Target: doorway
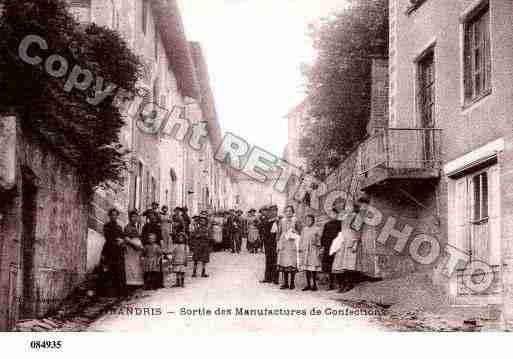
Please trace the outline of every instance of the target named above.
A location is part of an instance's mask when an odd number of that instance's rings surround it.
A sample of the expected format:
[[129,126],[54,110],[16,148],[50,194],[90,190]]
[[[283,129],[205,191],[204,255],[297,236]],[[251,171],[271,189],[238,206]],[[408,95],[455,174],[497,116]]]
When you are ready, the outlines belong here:
[[35,240],[37,205],[37,187],[35,183],[35,177],[30,170],[23,170],[22,197],[22,223],[23,227],[22,231],[21,250],[22,286],[22,292],[20,298],[20,318],[32,318],[36,313],[36,309],[35,280],[34,266]]

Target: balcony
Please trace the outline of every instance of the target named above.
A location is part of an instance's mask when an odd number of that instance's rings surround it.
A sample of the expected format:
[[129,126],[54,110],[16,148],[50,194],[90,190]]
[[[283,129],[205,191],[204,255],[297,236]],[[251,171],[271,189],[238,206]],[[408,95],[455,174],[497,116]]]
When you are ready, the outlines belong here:
[[360,149],[360,167],[361,189],[369,191],[378,186],[389,184],[393,182],[412,183],[438,179],[440,175],[441,155],[441,130],[429,128],[389,128],[384,129],[361,144]]

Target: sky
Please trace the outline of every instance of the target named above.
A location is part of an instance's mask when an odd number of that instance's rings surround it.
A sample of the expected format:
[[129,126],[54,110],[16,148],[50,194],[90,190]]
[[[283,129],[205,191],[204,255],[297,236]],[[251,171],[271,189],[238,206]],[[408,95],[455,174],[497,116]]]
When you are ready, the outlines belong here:
[[304,99],[304,81],[299,66],[304,62],[311,62],[315,56],[307,30],[307,25],[345,6],[347,0],[178,0],[189,41],[200,41],[206,59],[220,123],[224,132],[231,132],[243,138],[251,144],[265,149],[277,156],[281,156],[287,143],[287,120],[283,117]]

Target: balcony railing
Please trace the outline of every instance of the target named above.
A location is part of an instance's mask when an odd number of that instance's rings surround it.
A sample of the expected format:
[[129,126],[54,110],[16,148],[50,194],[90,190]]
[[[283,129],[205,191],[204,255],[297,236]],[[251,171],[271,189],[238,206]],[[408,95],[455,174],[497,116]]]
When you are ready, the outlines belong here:
[[370,138],[361,145],[360,150],[361,161],[360,174],[364,174],[378,167],[389,169],[414,170],[435,170],[439,169],[441,161],[441,130],[430,128],[389,128],[383,130]]

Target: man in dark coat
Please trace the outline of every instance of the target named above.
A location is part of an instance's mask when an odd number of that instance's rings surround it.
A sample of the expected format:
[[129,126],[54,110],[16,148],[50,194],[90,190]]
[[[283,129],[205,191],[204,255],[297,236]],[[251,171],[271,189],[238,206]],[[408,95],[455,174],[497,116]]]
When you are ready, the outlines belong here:
[[267,214],[266,216],[267,211],[266,207],[262,207],[260,210],[259,208],[258,223],[259,238],[258,242],[257,247],[260,251],[264,252],[264,224],[266,220],[267,216]]
[[240,254],[241,250],[242,241],[243,227],[243,221],[241,216],[242,212],[241,211],[237,211],[231,222],[232,249],[232,252],[235,253]]
[[194,264],[192,277],[197,277],[197,270],[198,262],[201,262],[202,266],[202,272],[201,277],[205,278],[209,276],[206,273],[206,266],[209,262],[211,249],[210,233],[208,223],[208,218],[204,216],[200,216],[199,220],[199,224],[197,228],[193,231],[191,238],[191,249],[193,253],[193,258]]
[[278,208],[275,204],[268,208],[268,215],[263,224],[264,245],[266,261],[265,272],[263,283],[270,283],[279,284],[279,275],[277,271],[277,235],[279,222],[278,213]]
[[[336,276],[332,272],[332,268],[334,256],[329,254],[331,245],[341,230],[342,222],[338,219],[332,219],[325,224],[323,230],[321,238],[322,258],[322,268],[323,272],[329,274],[329,290],[335,290],[335,282]],[[333,210],[336,214],[340,213],[340,209],[341,209],[338,205],[334,205]]]

